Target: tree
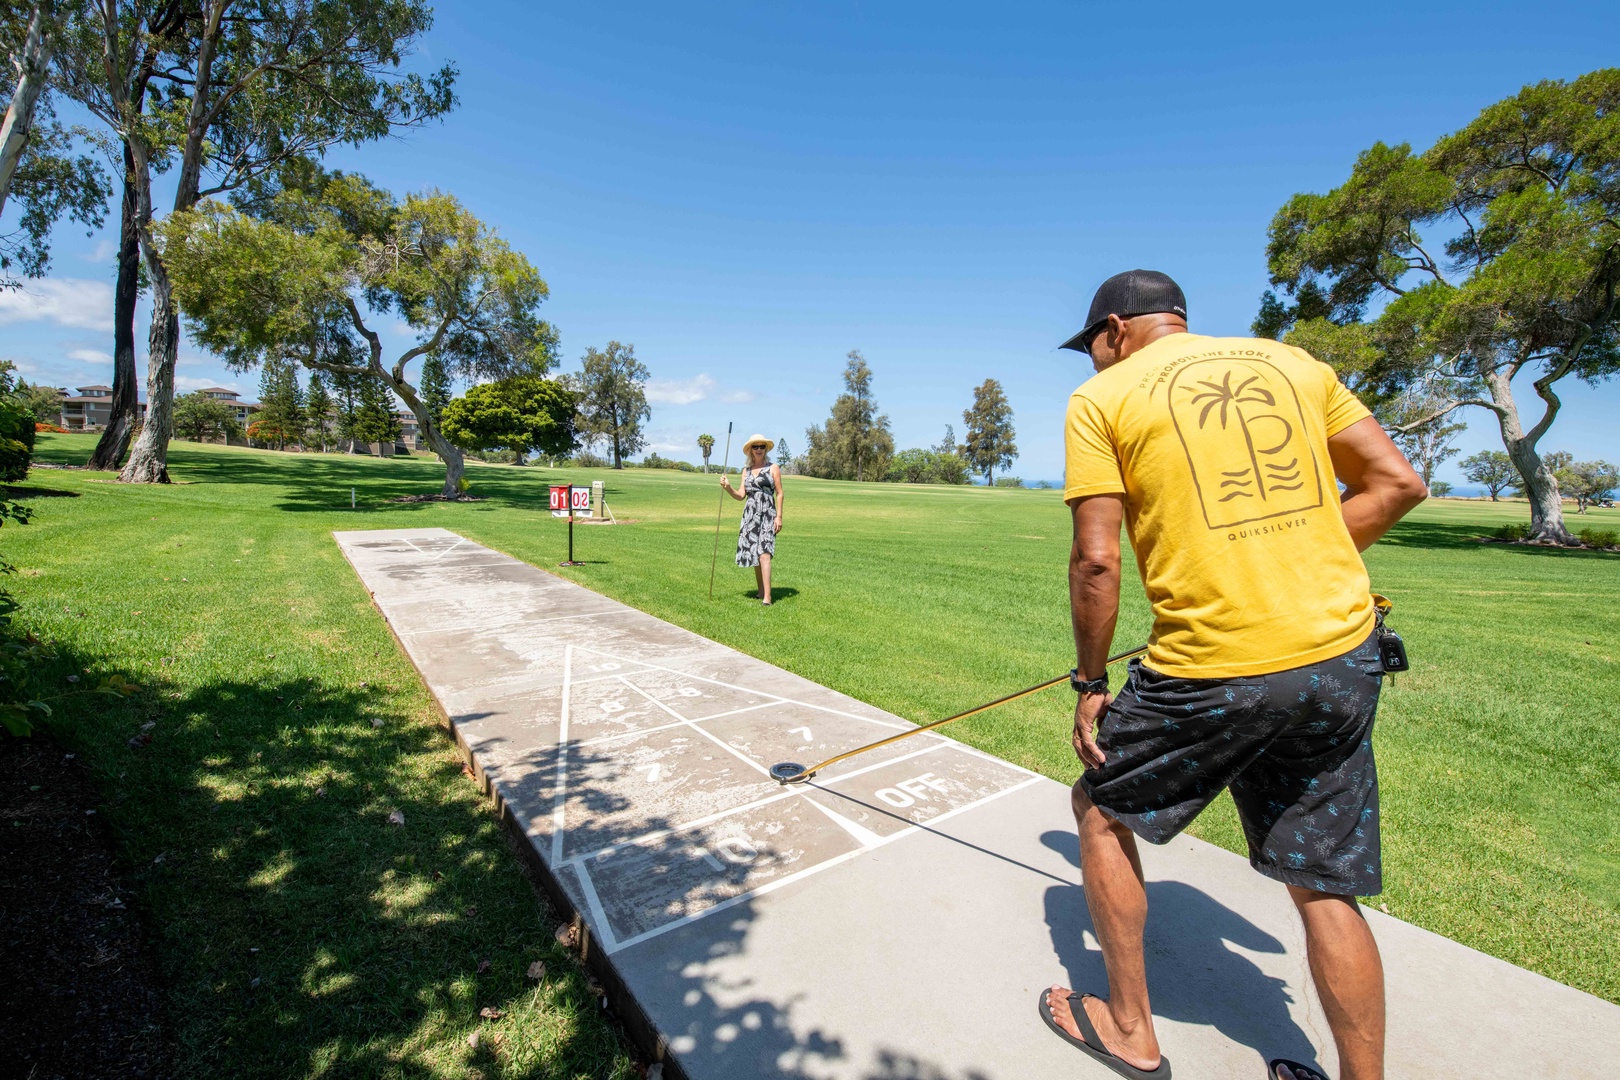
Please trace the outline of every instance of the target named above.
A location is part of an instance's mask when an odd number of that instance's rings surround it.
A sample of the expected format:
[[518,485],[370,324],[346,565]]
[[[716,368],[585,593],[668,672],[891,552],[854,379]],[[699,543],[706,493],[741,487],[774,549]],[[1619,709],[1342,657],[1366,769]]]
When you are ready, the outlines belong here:
[[1454,444],[1456,436],[1466,429],[1466,423],[1447,423],[1447,413],[1443,408],[1444,402],[1431,393],[1404,395],[1397,401],[1389,427],[1393,440],[1421,476],[1426,486],[1433,487],[1435,470],[1444,462],[1461,452]]
[[[462,451],[444,437],[407,372],[412,360],[436,354],[453,376],[472,381],[545,374],[555,361],[556,334],[536,313],[549,289],[531,264],[451,196],[436,191],[399,201],[357,176],[319,172],[292,176],[256,218],[213,201],[170,216],[159,230],[173,274],[173,293],[185,309],[193,339],[220,355],[234,369],[245,370],[273,356],[293,357],[309,368],[358,378],[354,391],[364,394],[368,378],[381,381],[415,415],[421,438],[447,465],[442,495],[457,498],[464,467]],[[418,341],[385,365],[381,339],[368,322],[372,312],[396,312],[418,335]],[[368,431],[350,437],[383,442]]]
[[436,354],[429,354],[424,358],[420,376],[421,392],[423,402],[432,418],[442,424],[443,411],[453,398],[450,377],[441,359]]
[[308,435],[312,437],[318,451],[325,453],[333,425],[332,414],[336,403],[326,388],[326,380],[321,371],[317,370],[310,373],[305,399],[304,427]]
[[1441,480],[1437,480],[1428,485],[1431,496],[1436,497],[1445,497],[1449,495],[1452,490],[1453,485],[1449,482]]
[[777,441],[776,454],[776,462],[781,470],[787,471],[791,469],[793,458],[786,438],[782,438]]
[[1605,461],[1597,460],[1585,462],[1570,462],[1559,471],[1558,478],[1562,492],[1577,502],[1577,513],[1584,514],[1591,503],[1609,498],[1620,483],[1620,469]]
[[1464,476],[1472,482],[1486,487],[1492,501],[1499,501],[1500,492],[1512,486],[1518,475],[1512,460],[1505,452],[1487,450],[1475,454],[1465,459],[1460,463]]
[[401,433],[402,427],[396,414],[394,400],[384,379],[371,372],[361,372],[356,380],[357,402],[351,427],[353,439],[364,445],[377,444],[380,452],[382,447],[395,445]]
[[[454,105],[454,66],[448,65],[426,76],[399,71],[405,55],[433,21],[425,0],[227,0],[159,4],[155,16],[141,0],[105,0],[99,25],[81,38],[60,65],[69,92],[128,145],[136,198],[135,226],[152,295],[147,416],[119,479],[126,482],[165,482],[179,332],[171,255],[157,240],[153,225],[152,172],[172,164],[177,170],[172,214],[189,214],[206,196],[232,191],[285,164],[311,158],[338,144],[360,144],[439,117]],[[144,116],[144,96],[154,76],[163,82],[162,123]]]
[[444,437],[467,451],[508,450],[516,454],[519,464],[528,453],[536,451],[552,457],[568,455],[576,448],[577,399],[575,393],[557,381],[531,376],[521,376],[474,386],[446,407],[443,417]]
[[236,433],[237,427],[234,409],[224,401],[209,397],[199,391],[176,398],[174,421],[175,434],[179,437],[201,442],[217,438],[226,438]]
[[610,446],[614,469],[623,469],[623,458],[640,450],[646,444],[641,422],[650,418],[650,409],[645,396],[645,384],[649,376],[648,370],[636,360],[633,346],[610,341],[603,351],[587,347],[580,372],[570,377],[570,385],[579,395],[580,431],[586,442],[604,441]]
[[[1570,543],[1554,478],[1536,451],[1561,409],[1556,383],[1571,376],[1594,383],[1620,372],[1620,337],[1616,323],[1620,283],[1616,220],[1620,218],[1620,141],[1613,132],[1620,106],[1620,69],[1603,69],[1571,81],[1543,81],[1485,109],[1473,122],[1418,155],[1407,145],[1376,144],[1360,155],[1346,183],[1326,194],[1296,194],[1272,219],[1268,251],[1271,278],[1295,303],[1267,293],[1255,326],[1305,348],[1332,365],[1372,403],[1418,387],[1441,397],[1434,418],[1471,405],[1496,416],[1503,444],[1531,502],[1531,537]],[[1541,413],[1526,429],[1512,383],[1521,372],[1530,375]],[[1438,252],[1421,230],[1451,237]]]
[[960,447],[956,443],[953,426],[947,423],[942,441],[933,449],[936,456],[934,468],[938,483],[963,485],[968,483],[970,466]]
[[295,366],[291,360],[277,356],[269,356],[261,366],[260,409],[250,427],[260,441],[275,443],[276,449],[285,449],[289,443],[301,443],[306,424],[304,395],[298,384]]
[[825,427],[815,426],[807,430],[806,472],[810,475],[827,478],[862,480],[881,480],[887,475],[894,448],[888,417],[879,413],[871,391],[872,372],[858,349],[848,352],[844,380],[846,392],[837,398]]
[[60,422],[63,396],[59,389],[38,384],[32,385],[19,381],[13,395],[22,407],[32,412],[37,421],[55,424]]
[[967,438],[963,446],[964,455],[972,467],[986,477],[987,484],[994,484],[994,469],[1009,467],[1018,454],[1010,406],[998,381],[990,377],[974,390],[973,406],[963,412]]
[[715,442],[715,436],[706,433],[699,435],[697,442],[703,461],[703,471],[707,475],[709,467],[709,462]]
[[22,209],[17,226],[0,237],[0,289],[19,285],[8,273],[15,267],[26,277],[41,277],[49,267],[51,229],[64,215],[94,230],[102,225],[108,190],[106,175],[91,157],[73,154],[74,137],[56,121],[51,99],[53,54],[62,38],[88,12],[79,4],[37,0],[33,4],[10,3],[0,6],[0,38],[17,81],[0,87],[4,113],[0,126],[0,212],[14,195]]

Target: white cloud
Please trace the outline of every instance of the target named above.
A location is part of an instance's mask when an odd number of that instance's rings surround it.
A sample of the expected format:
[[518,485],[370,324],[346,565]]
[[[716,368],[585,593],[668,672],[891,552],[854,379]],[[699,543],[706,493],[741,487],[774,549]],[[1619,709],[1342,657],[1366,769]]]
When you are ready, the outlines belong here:
[[118,244],[113,238],[104,238],[90,251],[80,256],[87,262],[99,265],[108,264],[118,251]]
[[646,397],[650,403],[672,405],[685,405],[704,400],[716,386],[715,380],[707,374],[701,374],[685,380],[651,379],[646,385]]
[[71,350],[66,354],[69,359],[84,363],[105,366],[113,365],[114,358],[111,354],[100,350],[85,348]]
[[723,395],[720,400],[724,403],[735,404],[745,404],[750,403],[755,400],[755,395],[752,391],[744,390],[736,390]]
[[113,327],[113,290],[110,284],[100,281],[72,278],[54,278],[27,282],[23,288],[0,291],[0,324],[45,320],[62,326],[110,332]]

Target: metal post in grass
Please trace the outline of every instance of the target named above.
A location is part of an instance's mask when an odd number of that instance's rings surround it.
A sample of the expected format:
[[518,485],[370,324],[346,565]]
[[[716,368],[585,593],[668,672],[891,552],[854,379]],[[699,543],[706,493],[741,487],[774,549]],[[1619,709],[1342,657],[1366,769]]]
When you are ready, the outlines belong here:
[[[721,519],[723,512],[725,493],[724,487],[722,487],[717,508],[717,513],[713,553],[711,559],[711,577],[709,589],[709,598],[712,602]],[[722,469],[722,481],[723,485],[727,474],[727,468],[729,461],[729,447],[732,431],[732,422],[728,422],[726,446]]]

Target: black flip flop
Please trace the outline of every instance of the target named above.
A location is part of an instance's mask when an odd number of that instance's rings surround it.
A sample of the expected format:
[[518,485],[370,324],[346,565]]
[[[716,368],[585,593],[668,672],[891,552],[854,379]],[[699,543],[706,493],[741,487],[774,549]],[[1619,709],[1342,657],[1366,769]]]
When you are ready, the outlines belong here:
[[1268,1080],[1279,1080],[1278,1067],[1287,1067],[1294,1075],[1295,1080],[1329,1080],[1318,1069],[1287,1059],[1278,1058],[1268,1062]]
[[1073,1017],[1084,1038],[1076,1038],[1058,1025],[1048,1010],[1046,999],[1051,987],[1039,993],[1038,1006],[1040,1015],[1046,1025],[1069,1044],[1081,1050],[1103,1065],[1129,1080],[1170,1080],[1171,1070],[1168,1060],[1162,1057],[1160,1066],[1150,1071],[1136,1068],[1107,1051],[1085,1011],[1081,1000],[1090,995],[1071,993],[1068,998]]

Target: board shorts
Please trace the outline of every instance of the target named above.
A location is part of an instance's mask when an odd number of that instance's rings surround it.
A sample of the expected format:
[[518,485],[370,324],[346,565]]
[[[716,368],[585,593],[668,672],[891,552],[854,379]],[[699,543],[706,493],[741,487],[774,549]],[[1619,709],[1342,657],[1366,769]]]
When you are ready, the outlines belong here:
[[1247,839],[1251,864],[1259,873],[1285,883],[1322,892],[1358,896],[1374,895],[1382,891],[1377,780],[1371,737],[1383,672],[1374,633],[1363,644],[1336,658],[1272,674],[1224,679],[1197,679],[1164,675],[1133,660],[1127,681],[1101,719],[1097,740],[1106,757],[1102,766],[1084,772],[1079,784],[1092,803],[1150,843],[1165,844],[1177,835],[1224,790],[1230,788]]

